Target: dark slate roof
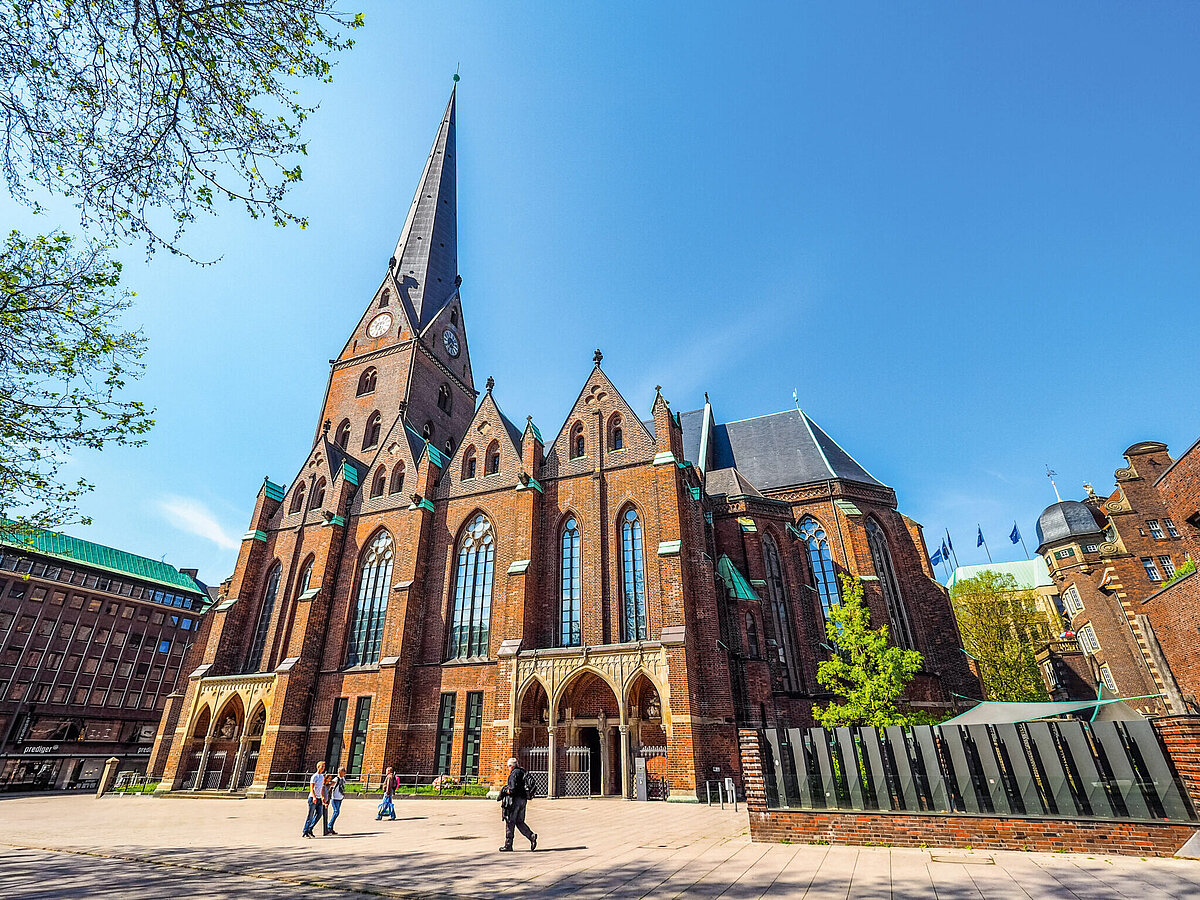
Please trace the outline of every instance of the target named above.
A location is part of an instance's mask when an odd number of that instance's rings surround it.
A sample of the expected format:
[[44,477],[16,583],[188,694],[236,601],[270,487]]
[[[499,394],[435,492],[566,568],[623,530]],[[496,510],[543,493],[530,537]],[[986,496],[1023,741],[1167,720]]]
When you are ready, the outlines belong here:
[[683,448],[685,460],[691,462],[701,468],[705,467],[706,461],[699,458],[700,453],[701,435],[704,416],[704,409],[680,413],[680,419],[683,435]]
[[[735,468],[746,480],[762,491],[833,479],[840,479],[875,486],[883,486],[800,409],[782,412],[714,426],[711,438],[712,470]],[[680,415],[684,430],[684,446],[699,448],[703,414],[701,410]]]
[[425,440],[406,420],[404,423],[404,432],[409,444],[410,451],[414,464],[419,464],[427,445]]
[[763,496],[757,488],[743,477],[736,469],[730,468],[712,470],[706,473],[704,484],[705,492],[711,496]]
[[523,433],[523,429],[519,429],[503,412],[500,408],[498,404],[495,404],[501,420],[515,448],[520,452],[522,447]]
[[416,327],[423,329],[456,293],[457,261],[456,137],[456,101],[453,89],[395,251],[396,266],[394,273],[400,288],[401,297]]
[[1052,505],[1042,512],[1036,526],[1036,533],[1039,543],[1039,549],[1044,546],[1073,536],[1096,535],[1103,532],[1103,527],[1090,507],[1080,501],[1066,500]]

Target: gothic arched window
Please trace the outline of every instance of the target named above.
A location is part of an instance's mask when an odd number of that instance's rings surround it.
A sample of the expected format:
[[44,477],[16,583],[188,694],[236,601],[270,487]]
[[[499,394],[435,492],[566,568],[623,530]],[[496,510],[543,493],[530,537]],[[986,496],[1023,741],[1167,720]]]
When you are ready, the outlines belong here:
[[498,474],[500,466],[500,450],[498,442],[494,441],[489,446],[487,450],[486,465],[486,474],[491,475]]
[[268,574],[258,617],[244,670],[248,673],[260,672],[264,660],[266,639],[281,579],[282,565],[277,561]]
[[623,422],[619,413],[613,415],[609,423],[609,427],[608,450],[620,450],[624,448],[623,435]]
[[367,549],[362,561],[357,601],[346,662],[347,666],[365,665],[377,662],[380,656],[383,628],[391,582],[394,553],[392,537],[384,530],[371,543]]
[[379,305],[380,309],[388,306],[390,301],[390,289],[384,289],[381,294]]
[[358,385],[357,391],[357,395],[360,396],[374,392],[376,388],[377,370],[373,367],[369,367],[361,374]]
[[304,509],[305,493],[305,487],[302,481],[294,492],[292,503],[289,512],[292,514],[300,512]]
[[450,414],[452,407],[452,397],[449,385],[444,383],[438,388],[437,402],[438,408],[446,414]]
[[308,591],[310,585],[314,567],[315,559],[310,556],[306,564],[302,570],[300,578],[298,581],[295,597],[299,597]]
[[806,543],[820,601],[825,620],[829,621],[829,609],[840,602],[840,594],[824,528],[819,522],[810,516],[806,516],[801,522],[798,531],[800,538]]
[[796,658],[789,603],[778,549],[771,535],[764,535],[762,542],[763,559],[773,623],[778,641],[778,658],[786,690],[797,690],[794,667]]
[[883,591],[891,623],[892,638],[898,646],[905,649],[915,649],[915,644],[907,613],[904,607],[886,536],[879,524],[873,518],[867,520],[866,531],[872,560]]
[[750,658],[755,659],[759,657],[760,653],[757,624],[752,612],[747,611],[745,617],[747,644],[747,654]]
[[372,448],[378,445],[380,438],[382,419],[380,411],[375,411],[368,421],[364,434],[362,448],[367,449]]
[[458,325],[458,313],[456,309],[452,309],[450,315],[450,325]]
[[457,569],[449,653],[450,658],[485,657],[488,653],[494,554],[494,537],[491,524],[487,518],[481,514],[475,517],[462,534],[457,555]]
[[424,425],[422,431],[422,438],[428,442],[432,442],[433,436],[433,425],[431,421],[427,421]]
[[570,458],[578,458],[584,456],[586,447],[583,427],[582,423],[576,422],[571,430],[570,437]]
[[469,446],[464,454],[462,468],[462,479],[466,480],[475,479],[477,472],[477,458],[476,451],[474,446]]
[[396,494],[401,492],[404,486],[405,468],[403,461],[399,461],[392,471],[389,489],[389,494]]
[[378,468],[372,481],[370,496],[374,498],[384,495],[386,480],[386,469],[382,466]]
[[338,426],[335,436],[335,444],[343,449],[347,448],[349,443],[351,427],[349,419],[344,419]]
[[647,640],[647,632],[642,525],[636,511],[632,507],[623,514],[621,523],[622,580],[623,600],[623,641]]
[[322,506],[324,502],[325,488],[325,480],[322,476],[318,480],[312,491],[309,507],[311,509],[318,508]]
[[581,560],[579,527],[576,519],[573,515],[566,522],[563,528],[560,545],[561,554],[560,627],[559,641],[561,646],[578,646],[581,642],[580,617],[580,564]]

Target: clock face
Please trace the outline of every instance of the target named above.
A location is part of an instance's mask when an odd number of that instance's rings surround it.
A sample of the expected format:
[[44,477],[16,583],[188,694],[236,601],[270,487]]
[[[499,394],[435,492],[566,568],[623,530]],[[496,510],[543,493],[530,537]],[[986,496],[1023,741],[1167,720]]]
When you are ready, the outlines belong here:
[[457,357],[459,354],[459,343],[457,335],[453,329],[447,328],[443,334],[443,343],[448,354],[452,357]]
[[370,323],[367,330],[369,336],[377,338],[386,333],[389,329],[392,323],[392,317],[387,313],[382,313],[374,318]]

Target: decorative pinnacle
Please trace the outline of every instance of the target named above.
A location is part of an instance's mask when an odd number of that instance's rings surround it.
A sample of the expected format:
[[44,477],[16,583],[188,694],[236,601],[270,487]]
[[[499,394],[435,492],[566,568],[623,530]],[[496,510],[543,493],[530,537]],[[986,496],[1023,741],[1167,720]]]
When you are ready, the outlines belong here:
[[486,392],[490,394],[493,390],[495,383],[495,379],[491,376],[489,376],[486,381]]
[[655,389],[656,391],[656,395],[661,396],[662,385],[656,385]]
[[593,356],[594,365],[598,366],[602,363],[603,355],[600,349],[595,349]]
[[326,437],[331,427],[331,419],[325,419],[322,425],[322,436]]

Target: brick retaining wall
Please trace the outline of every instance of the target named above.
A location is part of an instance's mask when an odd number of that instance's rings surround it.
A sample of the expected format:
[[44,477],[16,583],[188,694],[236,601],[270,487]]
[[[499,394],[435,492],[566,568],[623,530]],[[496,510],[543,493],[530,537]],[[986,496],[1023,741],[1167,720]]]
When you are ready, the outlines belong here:
[[[1088,852],[1148,856],[1172,856],[1198,830],[1197,824],[1119,820],[1093,820],[1050,817],[1003,817],[969,814],[926,814],[824,810],[768,809],[758,731],[740,730],[743,776],[753,841],[895,846]],[[1191,719],[1178,726],[1177,746],[1187,739],[1200,737],[1200,719]],[[1191,741],[1196,763],[1200,763],[1200,741]],[[1200,778],[1188,788],[1200,788]],[[1164,734],[1169,750],[1173,742]],[[1182,776],[1185,766],[1177,761]]]

